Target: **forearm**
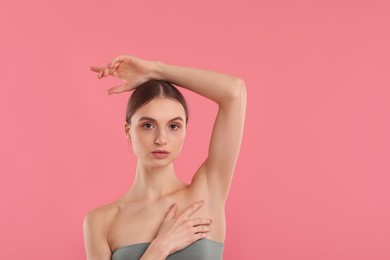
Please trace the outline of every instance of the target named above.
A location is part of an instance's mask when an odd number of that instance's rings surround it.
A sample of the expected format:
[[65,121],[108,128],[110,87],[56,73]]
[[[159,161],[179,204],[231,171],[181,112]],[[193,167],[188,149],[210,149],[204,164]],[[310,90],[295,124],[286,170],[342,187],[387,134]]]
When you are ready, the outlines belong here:
[[212,100],[221,105],[225,103],[229,103],[232,98],[236,98],[243,92],[244,84],[243,80],[237,77],[212,71],[174,65],[172,65],[157,61],[154,66],[154,70],[152,78],[167,81],[181,87],[185,88]]
[[140,259],[141,260],[164,260],[166,259],[168,255],[166,251],[163,246],[160,246],[153,241],[145,252]]

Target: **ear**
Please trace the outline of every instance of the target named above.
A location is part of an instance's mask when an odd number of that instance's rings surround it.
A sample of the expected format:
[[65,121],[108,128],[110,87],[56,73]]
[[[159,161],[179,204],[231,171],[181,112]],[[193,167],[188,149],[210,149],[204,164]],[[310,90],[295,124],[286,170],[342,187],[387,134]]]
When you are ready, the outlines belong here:
[[130,144],[132,144],[131,139],[130,132],[130,128],[128,124],[126,123],[128,122],[124,122],[124,125],[125,135],[128,140]]

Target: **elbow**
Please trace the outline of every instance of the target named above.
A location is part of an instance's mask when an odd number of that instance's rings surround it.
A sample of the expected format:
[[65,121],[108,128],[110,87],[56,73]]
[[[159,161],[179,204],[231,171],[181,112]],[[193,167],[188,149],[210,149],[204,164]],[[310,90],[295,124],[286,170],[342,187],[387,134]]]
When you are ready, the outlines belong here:
[[245,102],[246,100],[246,87],[245,82],[241,78],[235,77],[231,83],[230,82],[228,87],[227,85],[227,91],[221,95],[219,100],[215,101],[221,106],[229,106],[233,104],[234,103],[241,102]]
[[240,78],[236,78],[235,87],[233,92],[232,95],[235,99],[246,100],[246,85],[244,80]]

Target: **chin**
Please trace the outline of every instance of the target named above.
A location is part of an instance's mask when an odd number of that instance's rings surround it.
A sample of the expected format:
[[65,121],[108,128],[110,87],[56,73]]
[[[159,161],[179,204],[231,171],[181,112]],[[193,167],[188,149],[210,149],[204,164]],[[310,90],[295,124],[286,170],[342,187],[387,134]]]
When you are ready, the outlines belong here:
[[149,163],[149,166],[153,168],[160,168],[165,167],[171,164],[173,162],[159,162],[155,163],[157,162],[151,162],[153,163]]
[[[142,163],[150,167],[154,168],[158,168],[167,166],[173,163],[177,156],[178,155],[173,154],[169,154],[171,155],[165,158],[159,159],[152,157],[147,156],[142,158]],[[140,159],[139,156],[138,158]]]
[[170,165],[175,160],[168,158],[164,158],[166,159],[155,159],[149,160],[145,163],[147,164],[151,167],[156,168],[164,167]]

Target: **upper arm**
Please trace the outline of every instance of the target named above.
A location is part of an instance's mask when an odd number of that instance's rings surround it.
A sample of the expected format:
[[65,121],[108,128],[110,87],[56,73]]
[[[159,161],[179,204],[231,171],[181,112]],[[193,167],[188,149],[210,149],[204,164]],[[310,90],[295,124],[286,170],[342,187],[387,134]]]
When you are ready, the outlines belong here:
[[[232,97],[219,104],[218,111],[214,124],[210,141],[208,155],[205,161],[199,169],[199,174],[205,174],[207,185],[213,196],[216,196],[222,200],[225,200],[228,194],[239,152],[241,144],[245,118],[246,104],[246,89],[244,81],[240,79],[235,86],[237,90]],[[194,179],[205,179],[198,176]]]
[[86,254],[88,260],[107,260],[111,259],[111,250],[103,231],[104,229],[104,220],[101,212],[97,212],[95,210],[90,212],[85,216],[83,224],[84,241]]

